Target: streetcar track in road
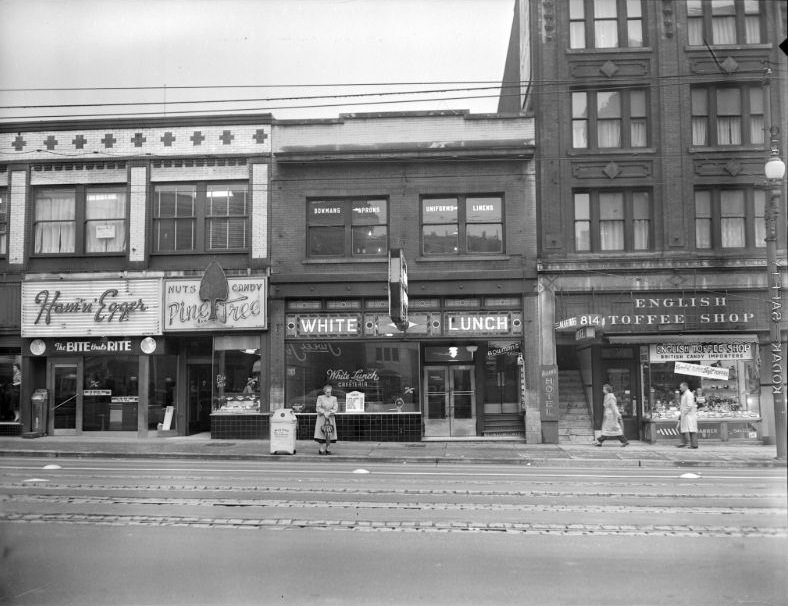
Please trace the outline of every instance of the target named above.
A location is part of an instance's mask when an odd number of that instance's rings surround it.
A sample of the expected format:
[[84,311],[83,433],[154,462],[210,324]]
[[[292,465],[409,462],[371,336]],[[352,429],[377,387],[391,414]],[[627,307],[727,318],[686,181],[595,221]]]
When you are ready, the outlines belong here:
[[0,495],[0,502],[15,503],[102,505],[209,506],[213,507],[276,508],[384,509],[458,511],[504,511],[565,513],[569,512],[604,513],[714,514],[719,515],[750,514],[784,516],[788,513],[786,508],[703,507],[690,507],[641,505],[588,505],[538,504],[468,503],[344,501],[306,500],[236,499],[149,497],[37,495]]
[[[206,492],[226,493],[230,492],[245,493],[302,494],[376,496],[387,495],[413,495],[475,497],[564,498],[597,498],[680,499],[759,500],[770,501],[787,497],[787,492],[769,492],[761,494],[743,493],[665,492],[626,492],[611,490],[616,487],[604,482],[590,487],[603,486],[608,490],[599,491],[570,489],[566,490],[484,490],[464,488],[431,488],[427,489],[411,488],[371,488],[306,486],[302,487],[215,485],[205,483],[195,484],[123,484],[117,485],[95,484],[59,484],[56,479],[33,478],[28,481],[0,484],[0,493],[23,489],[31,490],[45,486],[47,491],[59,490],[144,491],[159,492],[163,491]],[[682,488],[693,487],[682,483]]]
[[[625,492],[613,490],[617,487],[607,483],[582,486],[591,489],[601,486],[606,489],[601,491],[571,489],[559,490],[483,490],[472,488],[370,488],[305,486],[301,487],[287,486],[241,486],[213,485],[203,482],[196,484],[122,484],[115,485],[99,484],[65,484],[49,478],[31,478],[27,480],[0,484],[0,495],[15,490],[44,487],[48,490],[148,491],[152,492],[169,491],[192,492],[196,491],[252,493],[296,494],[347,495],[377,496],[384,495],[414,495],[474,497],[562,498],[623,498],[656,499],[675,498],[699,500],[704,499],[719,499],[724,500],[739,499],[747,501],[760,500],[771,501],[787,497],[788,493],[771,491],[760,494],[746,493],[668,492]],[[699,485],[682,484],[682,488],[703,488]]]
[[162,526],[259,530],[292,530],[303,529],[380,532],[504,533],[518,535],[542,535],[647,536],[698,537],[783,538],[788,536],[785,528],[775,527],[746,527],[695,525],[684,526],[661,524],[548,524],[517,522],[494,522],[490,523],[453,521],[442,522],[418,521],[315,520],[306,520],[286,518],[268,518],[250,519],[189,516],[171,516],[65,513],[0,513],[0,522],[39,524],[43,523],[88,525],[95,526]]
[[[576,471],[569,473],[559,468],[546,472],[519,468],[515,471],[486,471],[476,465],[464,471],[431,471],[420,469],[380,469],[372,467],[368,469],[372,474],[382,476],[416,476],[455,478],[507,478],[529,481],[534,478],[571,479],[587,480],[593,478],[603,481],[618,480],[622,481],[675,480],[683,473],[690,471],[701,474],[705,481],[779,481],[784,483],[784,474],[774,471],[755,470],[748,475],[728,475],[712,468],[689,468],[677,467],[668,472],[662,470],[657,474],[640,467],[638,473],[610,473],[603,469]],[[261,474],[284,475],[290,477],[297,475],[314,476],[315,468],[295,469],[287,467],[251,467],[247,466],[223,468],[161,467],[130,467],[114,464],[106,466],[69,465],[58,470],[60,474],[87,472],[103,472],[109,477],[120,475],[124,477],[133,472],[146,474],[153,473],[162,478],[163,474],[178,474],[173,478],[196,473],[202,478],[221,477],[228,473],[257,476]],[[358,465],[342,468],[320,469],[320,474],[326,476],[352,476]],[[33,472],[39,470],[41,466],[27,465],[0,465],[0,470]],[[59,459],[59,463],[67,463]]]

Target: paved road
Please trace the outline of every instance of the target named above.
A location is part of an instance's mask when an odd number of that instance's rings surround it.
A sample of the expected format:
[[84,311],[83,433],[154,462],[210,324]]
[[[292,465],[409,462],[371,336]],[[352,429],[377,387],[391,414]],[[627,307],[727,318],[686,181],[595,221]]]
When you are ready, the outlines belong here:
[[538,604],[784,604],[786,536],[786,478],[782,469],[713,469],[695,472],[673,468],[551,469],[485,465],[429,465],[236,461],[25,459],[0,459],[0,531],[6,556],[0,578],[5,589],[0,604],[106,604],[109,595],[113,604],[190,604],[315,603],[362,604],[493,604],[528,601]]

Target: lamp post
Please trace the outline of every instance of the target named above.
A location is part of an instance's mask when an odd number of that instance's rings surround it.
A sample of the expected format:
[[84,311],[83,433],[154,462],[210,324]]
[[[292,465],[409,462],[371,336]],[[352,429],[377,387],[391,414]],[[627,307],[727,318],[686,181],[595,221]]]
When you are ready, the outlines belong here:
[[783,362],[787,353],[782,346],[781,333],[781,321],[784,312],[782,302],[782,274],[777,259],[777,230],[782,194],[782,182],[787,167],[779,155],[779,146],[776,128],[771,128],[771,154],[763,169],[769,184],[769,197],[766,218],[767,287],[770,306],[770,350],[771,358],[768,368],[772,389],[775,425],[775,437],[778,459],[786,459],[786,408],[785,385],[783,378]]

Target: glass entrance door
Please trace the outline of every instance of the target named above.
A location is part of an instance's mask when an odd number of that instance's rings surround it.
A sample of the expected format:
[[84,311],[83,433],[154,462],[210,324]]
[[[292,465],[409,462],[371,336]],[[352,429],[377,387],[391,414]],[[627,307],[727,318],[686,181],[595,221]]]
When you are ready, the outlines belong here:
[[473,366],[436,365],[424,367],[423,382],[426,415],[425,422],[425,437],[456,437],[476,435],[475,398],[475,379]]
[[187,367],[188,403],[188,415],[187,426],[189,435],[196,433],[211,431],[210,420],[212,393],[212,383],[211,379],[212,367],[210,363],[189,363]]
[[53,434],[60,435],[75,435],[81,433],[83,412],[82,402],[83,382],[81,360],[50,360],[48,366],[48,390],[52,395],[49,424]]

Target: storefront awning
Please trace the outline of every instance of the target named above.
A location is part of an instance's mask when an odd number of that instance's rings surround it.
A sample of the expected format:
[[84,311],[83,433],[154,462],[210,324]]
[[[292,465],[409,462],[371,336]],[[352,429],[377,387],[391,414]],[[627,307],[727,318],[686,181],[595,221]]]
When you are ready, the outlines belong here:
[[757,342],[759,338],[755,334],[683,334],[679,335],[663,334],[653,335],[608,335],[608,341],[612,344],[640,344],[663,343],[728,343]]

